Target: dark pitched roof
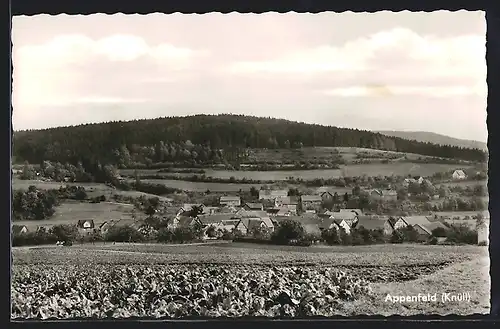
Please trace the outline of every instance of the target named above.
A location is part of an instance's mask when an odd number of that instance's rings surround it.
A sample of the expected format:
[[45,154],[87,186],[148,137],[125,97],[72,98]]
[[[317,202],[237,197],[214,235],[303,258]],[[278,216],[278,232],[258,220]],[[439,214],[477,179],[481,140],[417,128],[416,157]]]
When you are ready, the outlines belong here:
[[422,226],[426,226],[430,224],[431,223],[427,217],[425,216],[409,216],[405,217],[401,217],[407,224],[412,226],[418,224],[419,224]]
[[354,227],[356,228],[365,227],[363,228],[371,230],[380,229],[384,229],[387,220],[379,219],[375,219],[370,216],[362,216],[358,217],[358,220]]
[[244,205],[247,207],[252,210],[262,210],[263,208],[263,207],[262,203],[252,203],[248,202]]
[[16,234],[20,233],[23,228],[26,227],[26,229],[28,228],[24,225],[13,225],[12,227],[12,231],[15,235]]
[[301,198],[302,202],[321,202],[322,200],[321,196],[319,195],[302,195]]
[[224,221],[230,220],[233,219],[234,216],[231,214],[213,214],[215,215],[201,216],[199,218],[200,222],[204,225],[207,225],[221,223]]
[[84,228],[84,224],[87,222],[91,223],[90,224],[90,228],[94,228],[94,221],[92,220],[78,220],[77,225],[77,227],[82,228]]

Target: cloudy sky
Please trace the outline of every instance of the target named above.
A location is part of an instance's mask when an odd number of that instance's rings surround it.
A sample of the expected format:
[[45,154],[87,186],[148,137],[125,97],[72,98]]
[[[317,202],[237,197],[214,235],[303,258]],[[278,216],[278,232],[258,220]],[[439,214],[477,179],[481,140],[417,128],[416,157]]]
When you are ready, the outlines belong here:
[[486,102],[485,21],[483,12],[441,12],[413,13],[408,12],[294,14],[223,14],[187,15],[181,14],[58,16],[43,15],[13,18],[12,27],[13,51],[13,124],[15,130],[42,128],[93,122],[203,113],[233,113],[276,117],[305,122],[373,130],[429,131],[466,139],[487,141]]

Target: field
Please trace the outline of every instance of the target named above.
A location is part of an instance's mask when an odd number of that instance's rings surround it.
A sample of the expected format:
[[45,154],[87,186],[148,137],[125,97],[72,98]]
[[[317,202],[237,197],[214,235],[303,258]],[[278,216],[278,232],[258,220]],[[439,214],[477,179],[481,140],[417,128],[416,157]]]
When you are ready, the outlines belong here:
[[71,183],[49,182],[34,180],[27,180],[13,179],[12,186],[12,190],[27,190],[30,185],[34,185],[39,189],[57,189],[63,186],[81,186],[85,187],[86,192],[89,197],[95,197],[103,195],[109,200],[112,196],[112,195],[116,194],[124,196],[137,197],[143,196],[148,197],[157,197],[166,201],[171,200],[168,198],[159,196],[147,193],[136,191],[125,191],[117,190],[108,186],[104,184],[98,183]]
[[[290,177],[299,178],[306,180],[310,180],[318,178],[336,178],[344,176],[359,176],[363,175],[374,176],[382,175],[383,176],[397,175],[404,176],[410,175],[431,176],[438,172],[444,172],[456,169],[458,165],[442,164],[421,164],[405,162],[393,163],[383,164],[379,163],[350,165],[344,166],[340,169],[293,170],[267,171],[239,171],[221,170],[205,169],[205,175],[209,177],[228,179],[233,176],[236,179],[269,180],[285,180]],[[139,175],[174,175],[171,173],[158,173],[156,169],[140,169]],[[180,183],[175,183],[170,180],[161,180],[160,178],[159,182],[164,182],[168,181],[168,187]],[[178,177],[192,176],[196,174],[175,173]],[[122,170],[123,175],[129,175],[134,170]],[[209,184],[196,182],[195,185],[204,184]]]
[[487,182],[486,180],[482,181],[476,180],[468,180],[464,181],[455,181],[443,183],[442,183],[437,186],[445,186],[450,187],[459,186],[464,188],[468,186],[473,187],[480,185],[483,186],[487,186]]
[[[98,316],[125,316],[181,317],[189,315],[216,316],[240,316],[245,315],[262,316],[353,315],[357,314],[410,315],[424,312],[434,314],[461,314],[484,313],[489,312],[489,298],[488,251],[486,247],[462,246],[386,245],[340,247],[274,247],[234,243],[221,243],[208,245],[104,244],[55,247],[13,248],[13,316],[51,317]],[[385,303],[386,295],[435,294],[445,293],[471,292],[471,302],[442,303],[440,297],[436,303]],[[22,307],[32,292],[36,295],[30,310]],[[78,286],[77,291],[66,285],[71,282]],[[52,299],[53,293],[61,296],[60,301]],[[53,304],[66,303],[66,308]]]
[[425,159],[431,157],[415,154],[362,148],[350,147],[305,147],[300,149],[254,149],[250,150],[250,154],[246,163],[253,163],[263,161],[278,161],[284,163],[291,163],[303,160],[309,161],[316,160],[330,160],[338,154],[348,163],[356,160],[363,159],[379,161],[384,159],[397,160],[402,160],[406,158],[409,160]]
[[50,226],[60,224],[75,224],[79,220],[94,220],[95,225],[111,220],[124,220],[131,219],[133,206],[132,205],[109,202],[102,202],[93,204],[80,202],[68,201],[55,208],[56,212],[50,219],[43,220],[21,221],[15,221],[15,225],[26,225],[28,229],[35,230],[37,226]]
[[261,184],[250,184],[234,183],[236,184],[228,183],[216,183],[196,182],[192,182],[179,180],[157,179],[142,179],[141,181],[145,183],[163,184],[168,187],[179,189],[186,191],[203,192],[209,190],[212,192],[236,192],[240,190],[247,191],[251,189],[251,187],[260,188]]

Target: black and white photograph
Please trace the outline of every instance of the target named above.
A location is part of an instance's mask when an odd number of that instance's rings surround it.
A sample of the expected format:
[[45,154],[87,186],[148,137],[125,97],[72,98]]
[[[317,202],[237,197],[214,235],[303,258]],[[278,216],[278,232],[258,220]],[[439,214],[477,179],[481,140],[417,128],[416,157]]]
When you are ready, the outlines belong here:
[[441,11],[429,12],[251,13],[38,15],[12,17],[12,90],[11,320],[134,319],[207,319],[238,318],[289,319],[351,317],[361,315],[469,315],[490,313],[488,154],[485,12],[479,11]]

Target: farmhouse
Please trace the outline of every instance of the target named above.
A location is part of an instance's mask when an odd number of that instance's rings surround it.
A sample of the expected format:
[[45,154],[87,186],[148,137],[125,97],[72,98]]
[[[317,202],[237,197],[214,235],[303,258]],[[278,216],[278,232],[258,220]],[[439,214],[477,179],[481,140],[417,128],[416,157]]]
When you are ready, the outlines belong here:
[[77,227],[79,232],[85,234],[89,234],[93,232],[95,225],[93,220],[79,220],[77,223]]
[[245,203],[244,207],[242,207],[246,210],[264,211],[263,210],[263,204],[261,203]]
[[194,207],[199,207],[204,208],[204,206],[203,204],[199,204],[185,203],[179,210],[180,213],[187,212],[191,211]]
[[28,232],[28,229],[26,225],[13,225],[12,228],[12,233],[15,235],[24,234]]
[[272,216],[273,214],[276,216],[293,216],[297,215],[297,205],[283,205],[273,209],[270,213]]
[[369,193],[372,198],[377,200],[390,201],[396,201],[397,199],[397,193],[395,190],[387,189],[384,190],[380,189],[372,189],[374,190],[369,190]]
[[366,229],[373,230],[377,230],[379,229],[383,231],[385,235],[391,235],[394,230],[392,226],[389,221],[390,220],[380,219],[375,219],[370,216],[359,216],[353,227],[357,229],[363,227]]
[[338,212],[331,212],[332,215],[329,217],[339,220],[344,220],[348,225],[352,226],[359,216],[354,212],[350,211],[340,211]]
[[274,200],[277,198],[283,197],[287,197],[288,195],[288,190],[262,190],[262,188],[259,192],[259,200]]
[[106,234],[113,225],[114,227],[115,222],[111,220],[110,221],[106,221],[102,223],[98,226],[98,228],[101,233],[102,234]]
[[297,197],[295,196],[286,196],[284,197],[277,197],[275,200],[275,207],[290,206],[295,206],[295,209],[299,202],[299,201]]
[[221,196],[219,202],[221,206],[231,206],[238,207],[241,205],[241,201],[240,197],[236,196]]
[[305,195],[301,196],[301,204],[302,210],[306,211],[309,210],[313,210],[315,211],[320,209],[322,205],[323,200],[322,200],[321,196],[317,195]]
[[176,219],[176,220],[169,223],[167,227],[171,228],[184,227],[191,227],[195,225],[196,224],[201,224],[201,221],[200,223],[199,219],[186,216],[180,216],[180,217]]
[[94,227],[94,221],[92,220],[79,220],[77,223],[77,227],[80,229],[93,229]]
[[348,234],[350,234],[351,227],[350,226],[346,221],[342,219],[328,218],[329,219],[324,219],[319,225],[320,230],[325,230],[330,229],[334,227],[339,231],[340,229],[344,229],[344,231]]
[[462,180],[467,178],[467,176],[463,170],[455,170],[452,175],[452,178],[455,180]]
[[272,230],[275,228],[274,227],[273,223],[269,220],[269,221],[258,218],[241,218],[235,227],[235,229],[240,231],[242,234],[246,235],[251,233],[253,229],[259,228]]
[[408,216],[406,217],[399,217],[395,223],[394,226],[395,229],[402,228],[408,226],[413,226],[418,224],[422,226],[426,227],[430,226],[431,222],[429,220],[426,216]]
[[336,197],[338,200],[338,193],[335,197],[335,194],[329,191],[325,191],[320,193],[320,196],[323,202],[330,202],[334,200]]

